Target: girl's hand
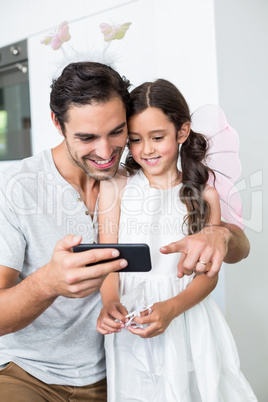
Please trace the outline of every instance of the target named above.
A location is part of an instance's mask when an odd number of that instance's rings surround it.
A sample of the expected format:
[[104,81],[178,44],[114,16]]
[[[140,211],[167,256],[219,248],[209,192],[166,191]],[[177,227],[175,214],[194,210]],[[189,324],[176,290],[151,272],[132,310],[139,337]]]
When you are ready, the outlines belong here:
[[[128,314],[128,312],[125,307],[118,301],[113,301],[103,307],[97,320],[97,328],[96,326],[97,331],[104,335],[116,332],[120,332],[124,325],[127,320],[124,316]],[[114,321],[116,320],[121,321],[121,322]]]
[[155,303],[151,308],[152,311],[149,315],[149,311],[147,309],[145,312],[141,313],[142,317],[135,317],[133,321],[138,324],[145,325],[149,325],[145,328],[134,328],[131,326],[126,327],[130,332],[143,338],[150,338],[162,334],[166,329],[174,318],[176,318],[172,315],[168,299],[167,301]]

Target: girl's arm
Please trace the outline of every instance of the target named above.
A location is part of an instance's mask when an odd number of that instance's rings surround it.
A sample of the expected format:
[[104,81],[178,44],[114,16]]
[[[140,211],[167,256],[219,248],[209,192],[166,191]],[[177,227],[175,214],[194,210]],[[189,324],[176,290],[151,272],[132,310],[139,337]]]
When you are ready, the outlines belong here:
[[[98,221],[99,227],[99,237],[100,243],[118,243],[118,238],[121,198],[126,182],[126,177],[118,174],[112,180],[102,181],[100,184],[99,209],[99,217]],[[128,313],[125,307],[120,303],[119,292],[119,273],[114,273],[107,276],[100,289],[103,305],[103,307],[97,320],[97,330],[104,335],[112,332],[116,332],[120,331],[124,324],[115,321],[116,319],[125,323],[125,317]]]
[[[135,317],[135,322],[142,325],[149,324],[145,329],[128,327],[128,330],[134,334],[139,335],[144,338],[153,337],[163,333],[169,325],[173,319],[177,317],[200,302],[209,295],[216,285],[218,280],[218,274],[211,278],[205,275],[197,275],[187,287],[187,288],[176,296],[163,302],[155,303],[152,307],[152,312],[148,315],[141,317]],[[221,216],[219,198],[217,191],[214,188],[207,186],[204,192],[204,197],[210,205],[211,210],[209,223],[217,226],[220,222]]]

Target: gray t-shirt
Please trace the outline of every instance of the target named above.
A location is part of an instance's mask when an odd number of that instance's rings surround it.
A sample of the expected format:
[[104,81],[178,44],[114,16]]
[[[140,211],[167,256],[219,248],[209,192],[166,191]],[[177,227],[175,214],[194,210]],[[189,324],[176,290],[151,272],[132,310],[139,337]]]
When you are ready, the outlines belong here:
[[[0,264],[20,271],[18,282],[26,277],[50,261],[56,242],[68,234],[78,234],[83,236],[82,243],[91,243],[97,240],[97,212],[92,220],[85,206],[76,190],[61,176],[55,166],[50,149],[32,157],[28,158],[17,163],[0,173]],[[98,291],[82,299],[58,297],[52,305],[30,325],[20,331],[0,337],[0,368],[11,360],[32,375],[46,383],[79,386],[95,383],[105,377],[105,366],[103,342],[103,336],[96,331],[96,322],[101,306],[101,299]]]

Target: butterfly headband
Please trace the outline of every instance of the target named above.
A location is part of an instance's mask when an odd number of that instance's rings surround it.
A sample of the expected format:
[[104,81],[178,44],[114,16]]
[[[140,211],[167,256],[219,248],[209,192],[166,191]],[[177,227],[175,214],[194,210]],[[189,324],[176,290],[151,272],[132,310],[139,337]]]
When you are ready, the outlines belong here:
[[[53,32],[41,39],[40,43],[46,45],[50,45],[53,50],[59,50],[63,44],[71,39],[71,36],[69,32],[69,27],[67,21],[63,21]],[[131,22],[127,22],[120,25],[110,25],[106,23],[101,23],[99,26],[104,37],[104,40],[109,46],[113,40],[118,40],[123,39],[125,35],[131,24]],[[105,51],[107,51],[107,47],[106,45]]]
[[120,40],[124,38],[126,33],[132,22],[127,22],[120,25],[110,25],[106,23],[101,23],[99,26],[104,39],[104,47],[102,51],[95,50],[78,51],[75,49],[68,43],[68,48],[64,48],[64,43],[70,41],[71,37],[69,30],[68,21],[63,21],[59,26],[55,28],[54,32],[50,33],[41,39],[40,43],[49,46],[54,50],[61,50],[64,56],[58,64],[53,78],[57,78],[65,67],[70,63],[88,60],[89,61],[101,62],[114,68],[113,63],[118,58],[111,54],[111,51],[107,56],[107,51],[113,40]]

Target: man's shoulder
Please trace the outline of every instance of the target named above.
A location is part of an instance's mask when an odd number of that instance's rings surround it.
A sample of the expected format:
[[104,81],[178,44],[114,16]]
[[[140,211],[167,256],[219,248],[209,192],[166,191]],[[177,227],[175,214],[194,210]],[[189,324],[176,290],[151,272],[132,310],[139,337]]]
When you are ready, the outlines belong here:
[[16,193],[16,197],[20,199],[20,194],[24,193],[26,189],[26,191],[34,196],[38,189],[44,178],[49,176],[49,172],[51,172],[51,158],[52,158],[50,150],[46,150],[34,156],[26,158],[20,161],[16,162],[10,166],[0,171],[0,191],[7,197],[12,191],[12,194]]
[[0,171],[0,184],[2,185],[12,178],[16,181],[16,178],[20,178],[24,175],[35,173],[36,174],[39,170],[43,171],[50,163],[49,158],[50,160],[51,150],[46,150],[41,152],[36,155],[29,157],[13,163],[13,164],[1,170]]

